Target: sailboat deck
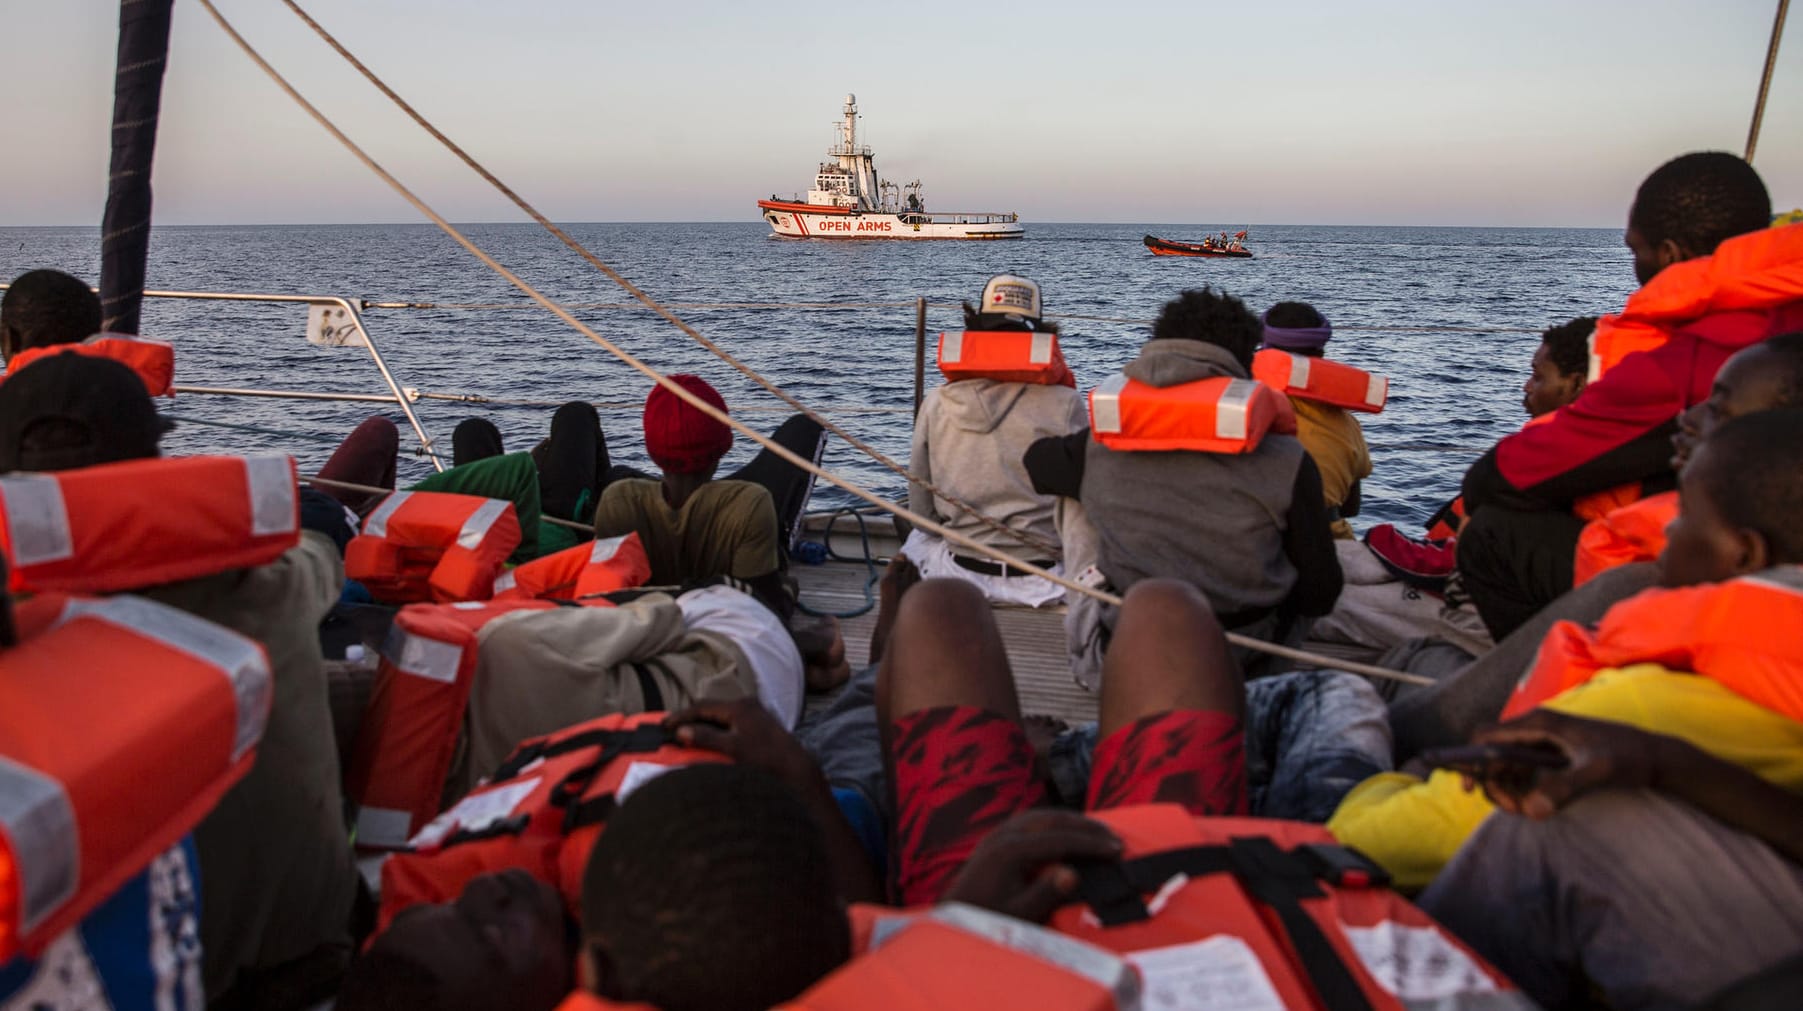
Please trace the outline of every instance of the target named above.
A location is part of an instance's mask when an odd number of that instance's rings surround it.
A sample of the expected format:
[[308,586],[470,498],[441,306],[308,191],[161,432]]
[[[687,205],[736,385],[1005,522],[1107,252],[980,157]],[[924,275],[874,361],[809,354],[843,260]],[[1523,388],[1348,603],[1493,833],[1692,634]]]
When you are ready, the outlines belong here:
[[[997,604],[993,612],[1005,644],[1024,713],[1046,715],[1076,722],[1096,719],[1096,698],[1077,685],[1070,674],[1063,625],[1063,606],[1035,609]],[[800,584],[802,602],[817,611],[840,612],[862,607],[868,570],[862,562],[831,561],[817,565],[794,565],[791,570]],[[877,616],[875,607],[861,616],[840,619],[851,667],[856,670],[868,663],[868,641]]]

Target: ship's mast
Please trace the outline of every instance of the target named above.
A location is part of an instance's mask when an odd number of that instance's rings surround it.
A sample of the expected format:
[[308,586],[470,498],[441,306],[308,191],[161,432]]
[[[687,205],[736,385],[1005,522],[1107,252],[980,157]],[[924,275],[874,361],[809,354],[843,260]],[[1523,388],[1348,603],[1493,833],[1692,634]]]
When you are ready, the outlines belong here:
[[860,148],[856,142],[857,105],[855,95],[847,93],[843,109],[843,120],[839,127],[840,142],[829,154],[837,160],[837,164],[853,175],[860,205],[864,210],[877,210],[880,205],[879,185],[875,170],[873,153],[868,146]]

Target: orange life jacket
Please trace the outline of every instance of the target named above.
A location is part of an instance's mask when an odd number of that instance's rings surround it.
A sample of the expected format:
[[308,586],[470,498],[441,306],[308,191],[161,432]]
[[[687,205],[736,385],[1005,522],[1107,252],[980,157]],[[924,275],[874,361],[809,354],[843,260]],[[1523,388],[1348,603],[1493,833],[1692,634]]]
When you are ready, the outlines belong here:
[[1583,529],[1578,540],[1574,563],[1574,586],[1581,585],[1605,570],[1636,562],[1657,560],[1666,545],[1665,529],[1678,515],[1678,492],[1670,491],[1638,500],[1610,511],[1600,518],[1591,520]]
[[955,904],[913,918],[872,951],[858,956],[783,1007],[789,1011],[936,1011],[947,1008],[993,1008],[1002,1011],[1113,1011],[1122,1006],[1138,1008],[1139,980],[1127,962],[1101,949],[1017,920]]
[[1319,825],[1245,818],[1195,818],[1176,805],[1142,805],[1091,813],[1114,830],[1125,846],[1123,862],[1085,870],[1081,891],[1084,901],[1056,912],[1051,924],[1061,932],[1126,956],[1140,968],[1149,991],[1169,984],[1166,971],[1193,969],[1205,961],[1226,971],[1233,964],[1254,992],[1274,993],[1282,1007],[1328,1009],[1363,1007],[1399,1011],[1413,1002],[1509,989],[1508,982],[1425,914],[1385,886],[1376,866],[1341,846]]
[[1728,311],[1773,309],[1803,299],[1803,225],[1792,224],[1749,233],[1723,241],[1712,255],[1670,265],[1629,297],[1621,314],[1601,317],[1591,338],[1589,379],[1592,383],[1629,354],[1662,346],[1674,331],[1709,314]]
[[966,331],[939,334],[937,366],[948,382],[978,378],[1039,385],[1062,385],[1075,389],[1075,376],[1066,363],[1056,334],[1047,332],[999,331]]
[[35,955],[191,830],[250,767],[267,719],[273,688],[268,660],[257,642],[170,607],[130,595],[94,600],[41,594],[17,606],[19,644],[0,653],[0,965],[22,952]]
[[1117,373],[1088,394],[1088,406],[1092,437],[1108,449],[1123,451],[1153,451],[1186,450],[1225,454],[1251,453],[1268,432],[1295,433],[1296,419],[1287,399],[1271,388],[1253,380],[1215,377],[1167,387],[1154,387]]
[[174,353],[172,345],[166,341],[119,333],[103,333],[92,336],[79,343],[53,345],[26,349],[15,354],[6,361],[5,375],[9,377],[33,362],[61,353],[74,353],[117,361],[131,368],[141,378],[151,396],[173,396]]
[[188,457],[134,460],[52,473],[14,473],[0,478],[0,540],[10,564],[9,587],[15,591],[111,592],[150,586],[271,562],[298,543],[299,529],[295,464],[286,456]]
[[480,628],[496,618],[515,611],[548,609],[556,605],[531,599],[480,603],[407,605],[397,613],[385,641],[366,711],[345,776],[346,793],[356,808],[356,843],[362,849],[399,849],[437,813],[461,733],[478,660]]
[[494,585],[494,600],[539,599],[581,600],[602,594],[643,585],[651,577],[650,563],[636,531],[617,537],[595,540],[530,561],[500,575]]
[[345,553],[346,577],[362,582],[376,599],[391,603],[472,601],[489,600],[504,562],[521,541],[521,529],[511,501],[439,492],[398,491],[391,494],[366,517],[361,534],[348,543]]
[[1559,622],[1547,634],[1532,668],[1518,684],[1501,716],[1506,720],[1522,714],[1565,691],[1589,681],[1601,670],[1647,662],[1713,679],[1747,700],[1794,720],[1803,721],[1803,640],[1795,632],[1803,626],[1803,566],[1781,566],[1724,582],[1673,589],[1650,589],[1612,607],[1592,632],[1572,622]]
[[1316,401],[1345,409],[1379,414],[1387,403],[1388,380],[1343,363],[1266,347],[1255,354],[1252,369],[1253,378],[1290,396]]
[[579,907],[581,879],[589,854],[618,798],[659,772],[689,764],[728,761],[723,755],[676,746],[662,726],[663,712],[627,716],[609,715],[523,742],[486,783],[429,823],[411,842],[409,849],[390,856],[382,870],[379,926],[384,929],[396,913],[415,904],[449,902],[477,875],[518,867],[557,887],[573,915]]

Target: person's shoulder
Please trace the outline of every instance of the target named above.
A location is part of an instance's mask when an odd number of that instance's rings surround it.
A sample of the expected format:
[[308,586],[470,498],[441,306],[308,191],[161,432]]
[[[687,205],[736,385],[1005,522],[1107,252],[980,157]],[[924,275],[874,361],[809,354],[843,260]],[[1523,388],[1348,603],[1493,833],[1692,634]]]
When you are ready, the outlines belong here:
[[694,493],[695,497],[707,499],[721,504],[734,503],[755,504],[760,500],[775,506],[770,492],[764,485],[754,482],[730,479],[709,481]]
[[601,503],[611,500],[636,500],[654,493],[661,495],[661,485],[659,481],[647,478],[621,478],[608,483],[600,498]]

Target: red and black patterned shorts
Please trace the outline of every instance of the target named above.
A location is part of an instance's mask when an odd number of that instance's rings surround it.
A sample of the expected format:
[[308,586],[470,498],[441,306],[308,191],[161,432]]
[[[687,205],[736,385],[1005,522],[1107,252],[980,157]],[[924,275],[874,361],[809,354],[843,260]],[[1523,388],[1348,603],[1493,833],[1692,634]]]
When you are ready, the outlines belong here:
[[[981,839],[1007,818],[1045,802],[1048,793],[1031,744],[1019,724],[982,708],[958,706],[924,709],[895,720],[892,742],[897,810],[895,853],[899,898],[906,906],[935,902]],[[1214,711],[1182,710],[1146,717],[1113,733],[1096,746],[1086,806],[1090,810],[1149,803],[1179,803],[1196,815],[1243,814],[1246,810],[1242,731],[1238,718]]]

